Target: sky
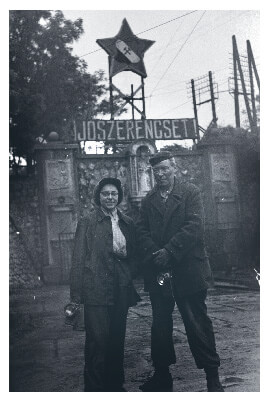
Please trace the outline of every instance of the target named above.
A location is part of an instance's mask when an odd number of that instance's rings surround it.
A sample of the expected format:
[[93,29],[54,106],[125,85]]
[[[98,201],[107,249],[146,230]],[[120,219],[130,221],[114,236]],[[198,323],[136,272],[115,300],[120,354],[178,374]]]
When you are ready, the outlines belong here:
[[[132,30],[139,38],[156,41],[145,54],[144,59],[147,75],[145,79],[146,115],[147,119],[186,118],[194,116],[192,99],[186,88],[190,80],[203,76],[208,76],[208,72],[212,71],[214,80],[218,85],[219,94],[216,103],[216,112],[219,125],[235,125],[234,106],[233,96],[229,92],[228,79],[233,76],[232,63],[232,35],[236,36],[239,55],[247,55],[246,41],[250,40],[258,71],[260,56],[260,20],[259,10],[217,10],[188,8],[190,9],[158,10],[62,10],[66,18],[73,20],[83,18],[84,33],[77,42],[73,44],[73,54],[81,57],[88,63],[88,70],[91,74],[100,69],[104,70],[108,78],[108,60],[107,53],[96,44],[96,39],[100,39],[115,36],[120,29],[123,19],[126,18]],[[113,82],[124,94],[130,94],[131,83],[135,89],[142,83],[139,76],[131,72],[123,72],[113,77]],[[198,115],[199,125],[206,129],[212,119],[211,103],[198,106]],[[205,94],[199,101],[208,100],[210,95]],[[131,118],[131,111],[120,118]],[[244,109],[243,96],[241,100],[240,109]],[[140,118],[140,114],[135,113],[135,118]]]

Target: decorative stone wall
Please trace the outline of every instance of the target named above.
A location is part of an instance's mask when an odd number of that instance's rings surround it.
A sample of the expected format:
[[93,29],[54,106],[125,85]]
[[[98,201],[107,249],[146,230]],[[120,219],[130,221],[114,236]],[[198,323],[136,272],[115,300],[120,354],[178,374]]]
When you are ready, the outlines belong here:
[[177,166],[177,175],[182,181],[192,183],[199,187],[202,193],[204,192],[204,187],[203,164],[203,156],[201,153],[194,151],[189,151],[189,153],[185,152],[184,153],[178,152],[174,154],[175,159]]
[[14,177],[10,176],[9,211],[16,224],[22,231],[28,242],[34,256],[40,260],[42,257],[42,248],[40,238],[40,216],[38,190],[38,176],[22,177]]
[[9,242],[10,246],[9,265],[10,268],[9,273],[9,277],[10,289],[13,290],[23,288],[27,289],[34,288],[42,286],[42,282],[40,277],[36,271],[33,262],[27,253],[24,243],[21,237],[21,233],[16,231],[16,230],[10,223],[9,234]]
[[40,237],[39,203],[37,189],[37,178],[34,176],[30,177],[10,177],[10,216],[14,224],[10,223],[9,238],[9,245],[10,257],[9,261],[10,275],[10,289],[22,288],[32,288],[41,285],[40,274],[42,255],[42,249]]
[[119,208],[125,213],[130,213],[131,206],[129,201],[130,189],[130,185],[128,167],[128,162],[126,158],[115,155],[107,155],[105,159],[103,155],[90,155],[86,157],[79,157],[77,160],[78,186],[79,190],[79,217],[87,216],[94,208],[93,197],[94,188],[101,179],[105,177],[116,177],[120,179],[123,187],[123,200]]

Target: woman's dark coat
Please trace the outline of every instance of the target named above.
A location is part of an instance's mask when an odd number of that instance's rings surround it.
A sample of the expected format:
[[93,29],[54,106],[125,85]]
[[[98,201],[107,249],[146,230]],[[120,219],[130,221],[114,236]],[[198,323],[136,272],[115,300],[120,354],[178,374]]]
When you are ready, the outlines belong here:
[[70,291],[71,301],[78,303],[82,303],[92,305],[113,305],[115,288],[116,274],[115,264],[120,264],[130,275],[130,281],[128,285],[130,289],[130,305],[134,305],[140,299],[135,290],[132,284],[131,278],[135,277],[137,271],[136,264],[136,237],[134,224],[132,219],[118,211],[120,228],[126,239],[127,255],[126,259],[117,259],[113,253],[113,241],[112,226],[110,217],[104,214],[101,209],[98,208],[89,215],[78,222],[76,233],[70,278]]
[[195,185],[180,183],[176,178],[174,187],[169,197],[165,208],[161,200],[161,197],[156,187],[150,192],[146,196],[142,201],[140,215],[137,224],[137,232],[144,261],[144,268],[145,290],[156,289],[157,283],[156,278],[158,269],[153,262],[152,253],[162,248],[166,248],[169,252],[171,257],[172,278],[172,282],[179,297],[194,293],[200,290],[205,289],[212,283],[212,275],[207,255],[206,256],[204,241],[204,215],[201,197],[199,189]]

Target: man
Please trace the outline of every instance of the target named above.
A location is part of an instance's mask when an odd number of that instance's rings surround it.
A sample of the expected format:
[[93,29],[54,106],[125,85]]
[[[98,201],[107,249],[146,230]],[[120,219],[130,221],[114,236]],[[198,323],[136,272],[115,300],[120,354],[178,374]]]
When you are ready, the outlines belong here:
[[[137,224],[138,235],[144,260],[144,270],[145,290],[149,292],[152,308],[153,318],[151,332],[151,355],[155,371],[153,376],[139,388],[145,392],[172,391],[174,384],[168,367],[176,361],[172,336],[173,328],[172,313],[176,303],[183,320],[191,352],[199,369],[205,369],[208,392],[224,392],[219,380],[218,369],[220,362],[219,357],[216,351],[214,334],[211,320],[208,316],[205,301],[208,288],[212,280],[212,276],[204,244],[204,222],[203,209],[200,192],[197,187],[192,184],[182,184],[176,177],[176,166],[175,161],[170,152],[159,152],[150,159],[150,163],[153,169],[156,185],[146,196],[142,201],[139,218]],[[166,279],[159,275],[166,272]]]

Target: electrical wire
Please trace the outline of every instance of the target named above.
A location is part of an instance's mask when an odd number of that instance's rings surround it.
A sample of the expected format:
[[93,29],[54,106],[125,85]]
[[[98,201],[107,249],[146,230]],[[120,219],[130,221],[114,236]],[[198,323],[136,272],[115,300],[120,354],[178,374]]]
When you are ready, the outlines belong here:
[[[175,108],[170,109],[162,114],[162,116],[167,114],[174,110],[178,109],[178,108],[187,104],[191,102],[191,100],[189,100],[183,103],[178,106],[174,107]],[[218,91],[218,93],[226,93],[230,91],[227,90],[220,90],[222,91]],[[218,85],[221,86],[225,83],[223,81],[221,84]]]
[[[163,89],[165,89],[171,87],[175,87],[176,85],[177,84],[186,84],[186,80],[179,81],[175,80],[171,80],[170,82],[172,82],[171,84],[160,87],[155,90],[155,91],[159,91]],[[185,89],[185,85],[184,86]]]
[[161,77],[152,91],[151,94],[152,95],[156,88],[159,84],[160,82],[164,77],[176,59],[180,53],[191,36],[194,31],[205,14],[206,13],[206,9],[196,23],[191,31],[185,41],[180,48],[171,62],[168,66],[167,68]]
[[[213,31],[214,30],[219,28],[227,24],[232,20],[236,18],[238,18],[245,14],[249,12],[251,10],[246,10],[238,15],[233,17],[221,24],[219,24],[214,28],[213,28],[209,31],[208,29],[206,32],[199,34],[199,37],[195,38],[194,36],[192,40],[200,39],[200,37],[205,35]],[[230,68],[227,67],[213,71],[216,72],[222,71]],[[169,86],[174,86],[174,84],[169,84],[171,85],[160,87],[162,88],[171,87]],[[178,83],[185,82],[186,84],[186,81],[177,81]],[[182,39],[187,36],[184,36],[184,37],[180,39]],[[157,89],[158,90],[161,88]],[[155,89],[154,90],[155,92]]]
[[153,95],[146,96],[145,98],[150,98],[158,96],[160,96],[168,94],[176,93],[186,91],[186,88],[181,88],[183,89],[180,89],[173,91],[166,92],[160,93]]
[[193,11],[192,11],[177,17],[166,22],[165,22],[153,27],[138,33],[137,35],[141,34],[156,28],[171,22],[173,21],[181,18],[196,12],[199,10],[195,10]]
[[[178,80],[173,80],[171,84],[160,87],[155,89],[154,92],[159,91],[163,89],[169,88],[171,87],[175,87],[177,82],[177,84],[186,84],[191,80],[185,81],[187,80],[176,81]],[[214,70],[211,72],[215,73],[226,70],[228,71],[229,69],[229,67],[223,67],[225,68],[216,69],[218,70]],[[168,92],[166,93],[171,93],[181,91],[183,91],[185,87],[183,88],[172,92]],[[222,83],[223,82],[227,82],[227,79],[224,80],[226,81],[222,81],[219,83],[218,81],[218,85],[221,85]],[[150,98],[150,94],[149,96],[146,98]],[[157,95],[153,95],[153,97],[155,96]],[[157,96],[159,95],[158,93]]]
[[[149,31],[157,28],[161,26],[165,25],[178,19],[182,18],[198,11],[199,10],[195,10],[190,12],[189,12],[180,16],[174,18],[163,23],[159,24],[155,26],[140,32],[134,35],[139,35]],[[103,50],[101,49],[97,49],[77,57],[81,58],[94,53]],[[130,37],[124,37],[123,39],[127,42]]]
[[[239,18],[244,14],[245,14],[251,11],[252,10],[247,10],[236,16],[235,16],[226,21],[221,24],[217,24],[216,27],[213,28],[209,30],[204,31],[206,32],[199,33],[199,36],[193,36],[193,40],[200,39],[202,35],[203,36],[206,35],[217,29],[218,29],[224,25],[228,24],[231,21],[236,18],[238,19]],[[171,43],[168,47],[173,45],[171,44],[175,44],[180,41],[184,39],[187,35],[184,35],[184,36]],[[149,57],[148,60],[151,60],[156,58],[156,56],[152,57]],[[201,26],[200,29],[203,29],[204,27],[205,26]],[[196,34],[198,35],[198,31]],[[163,48],[159,49],[162,50],[162,49]]]
[[[153,69],[151,70],[151,74],[157,66],[164,55],[169,45],[172,41],[172,40],[175,36],[177,32],[182,25],[181,23],[176,29],[175,32],[173,32],[168,41],[163,51],[159,57],[157,61],[154,65]],[[183,21],[184,23],[184,20]]]
[[174,110],[177,109],[182,106],[190,102],[190,100],[188,100],[188,101],[181,104],[163,113],[162,116],[167,114],[168,113],[169,113]]

